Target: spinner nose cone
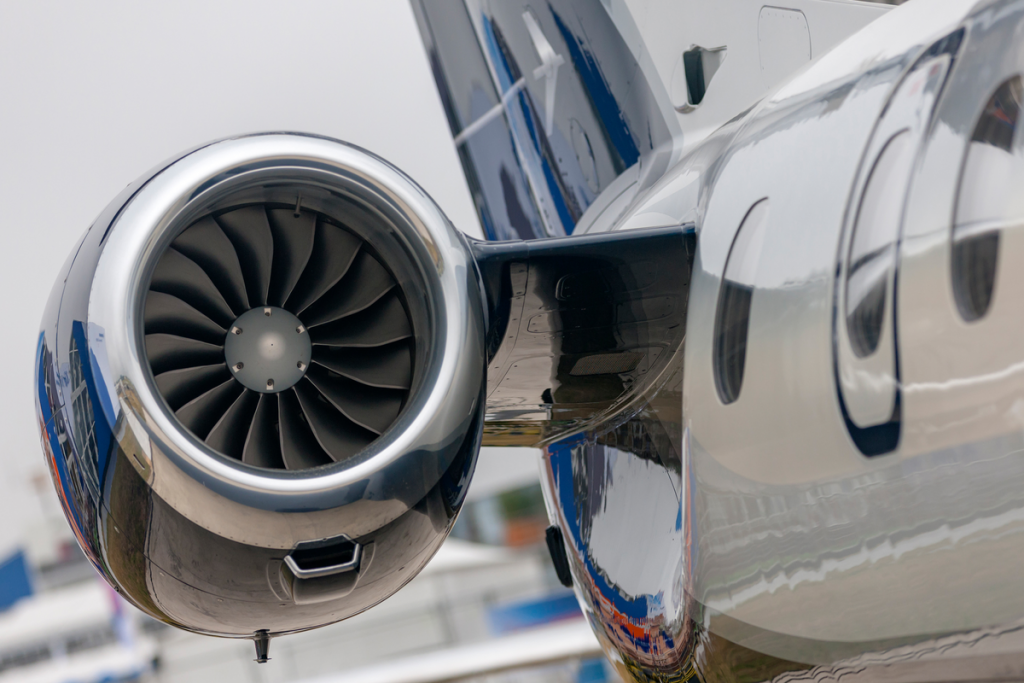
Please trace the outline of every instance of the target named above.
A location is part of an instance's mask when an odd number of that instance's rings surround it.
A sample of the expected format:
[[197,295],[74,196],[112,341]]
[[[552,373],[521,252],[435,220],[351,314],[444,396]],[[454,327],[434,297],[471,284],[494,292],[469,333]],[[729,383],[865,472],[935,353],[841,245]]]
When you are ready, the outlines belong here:
[[225,340],[224,351],[226,361],[237,381],[247,388],[262,393],[277,393],[290,388],[302,379],[310,362],[312,346],[309,334],[299,318],[287,310],[276,307],[258,307],[249,310],[237,318],[230,328]]

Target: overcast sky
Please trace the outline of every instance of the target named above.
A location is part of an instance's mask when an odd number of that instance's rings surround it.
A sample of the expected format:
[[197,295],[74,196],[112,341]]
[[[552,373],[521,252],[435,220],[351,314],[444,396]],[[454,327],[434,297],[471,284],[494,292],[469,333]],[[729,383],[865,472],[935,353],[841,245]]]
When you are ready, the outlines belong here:
[[182,0],[159,4],[106,0],[81,3],[37,1],[0,4],[0,198],[3,237],[0,243],[0,292],[4,297],[4,333],[0,338],[6,390],[0,397],[0,466],[0,560],[41,512],[31,481],[44,471],[33,407],[33,358],[41,314],[57,273],[76,241],[104,206],[132,180],[163,159],[201,142],[238,133],[268,130],[306,131],[351,141],[390,160],[426,188],[458,227],[479,236],[479,228],[410,8],[406,0],[303,0],[298,2]]

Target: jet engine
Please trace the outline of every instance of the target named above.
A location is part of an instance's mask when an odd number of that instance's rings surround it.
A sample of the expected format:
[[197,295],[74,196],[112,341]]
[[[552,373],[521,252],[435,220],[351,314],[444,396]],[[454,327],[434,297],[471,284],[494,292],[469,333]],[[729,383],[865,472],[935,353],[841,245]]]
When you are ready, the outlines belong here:
[[326,138],[292,134],[264,134],[227,139],[196,148],[154,169],[128,188],[105,209],[70,256],[49,300],[37,346],[36,401],[44,451],[67,518],[88,558],[121,595],[154,618],[199,633],[254,639],[264,645],[270,636],[321,626],[361,612],[388,597],[415,576],[440,546],[460,509],[480,444],[484,418],[485,312],[481,283],[469,244],[422,189],[394,167],[362,149]]

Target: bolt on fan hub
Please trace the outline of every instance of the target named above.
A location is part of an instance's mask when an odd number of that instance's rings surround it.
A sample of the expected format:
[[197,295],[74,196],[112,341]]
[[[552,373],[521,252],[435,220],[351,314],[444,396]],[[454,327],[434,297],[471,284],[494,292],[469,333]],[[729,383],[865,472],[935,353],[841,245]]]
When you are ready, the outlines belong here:
[[225,339],[224,350],[225,359],[235,378],[248,389],[262,393],[278,393],[295,385],[305,374],[311,358],[312,346],[309,334],[299,318],[283,308],[275,307],[256,307],[240,315],[231,326]]

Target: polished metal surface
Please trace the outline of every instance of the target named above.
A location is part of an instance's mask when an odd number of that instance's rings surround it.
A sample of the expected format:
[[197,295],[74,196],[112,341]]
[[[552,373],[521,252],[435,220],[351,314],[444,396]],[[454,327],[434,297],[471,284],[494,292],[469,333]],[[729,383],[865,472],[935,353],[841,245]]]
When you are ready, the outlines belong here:
[[[293,134],[267,134],[228,139],[203,146],[161,166],[127,189],[96,221],[55,287],[42,327],[37,359],[38,403],[44,449],[69,520],[84,550],[107,580],[129,600],[158,619],[198,632],[245,637],[265,629],[273,635],[330,623],[361,611],[390,595],[419,571],[446,535],[461,504],[478,449],[483,417],[484,328],[479,283],[467,243],[420,188],[390,165],[360,149],[333,140]],[[409,304],[416,334],[416,372],[410,397],[396,423],[357,455],[332,465],[293,472],[255,468],[217,453],[182,427],[157,389],[142,347],[141,316],[151,270],[166,246],[200,214],[243,199],[295,202],[296,188],[310,211],[352,206],[349,226],[387,262],[403,288],[417,291],[422,298]],[[359,546],[358,570],[322,577],[299,577],[284,564],[291,550],[343,533]],[[240,338],[262,324],[239,319]],[[288,363],[308,362],[308,341]],[[305,335],[289,321],[291,334]],[[262,306],[252,316],[266,317]]]
[[620,210],[645,182],[655,179],[665,170],[671,150],[674,118],[666,118],[635,56],[601,3],[558,0],[535,6],[488,0],[440,3],[416,0],[413,5],[434,75],[487,239],[498,240],[556,237],[586,231],[612,203]]

